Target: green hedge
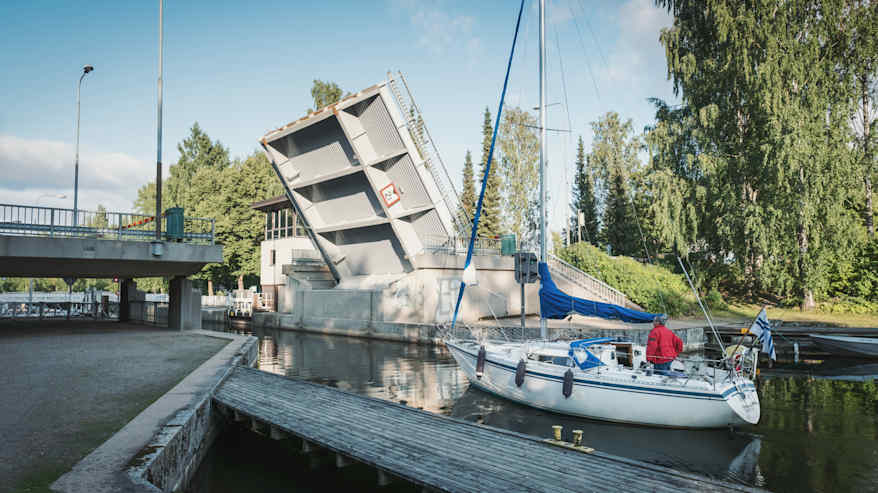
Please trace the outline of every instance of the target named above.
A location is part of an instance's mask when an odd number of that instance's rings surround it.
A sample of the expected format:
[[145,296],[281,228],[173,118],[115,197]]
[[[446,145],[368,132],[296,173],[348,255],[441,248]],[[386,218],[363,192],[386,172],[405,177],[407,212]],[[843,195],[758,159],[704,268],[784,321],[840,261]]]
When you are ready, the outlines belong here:
[[[700,312],[695,298],[683,277],[661,266],[647,265],[628,257],[612,257],[588,243],[577,243],[559,250],[558,256],[569,263],[597,278],[625,294],[631,300],[650,312],[667,312],[670,316],[693,315]],[[709,303],[710,308],[722,308],[725,304],[718,292],[713,291],[708,296],[713,303]]]

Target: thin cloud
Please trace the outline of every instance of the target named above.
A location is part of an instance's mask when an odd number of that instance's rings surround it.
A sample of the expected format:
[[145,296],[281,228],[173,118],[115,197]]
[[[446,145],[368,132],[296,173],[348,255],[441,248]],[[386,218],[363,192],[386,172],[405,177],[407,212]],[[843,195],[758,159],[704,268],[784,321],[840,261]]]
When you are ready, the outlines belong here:
[[470,61],[475,60],[483,51],[482,41],[474,34],[476,30],[476,21],[472,16],[448,13],[450,9],[436,4],[427,5],[411,0],[394,0],[390,3],[397,9],[407,12],[409,20],[415,31],[419,33],[417,40],[419,46],[430,51],[435,55],[445,55],[455,50],[457,46],[463,46],[465,54]]
[[[43,195],[67,194],[67,206],[72,206],[73,193],[75,148],[71,143],[41,139],[28,139],[10,135],[0,135],[0,174],[4,177],[0,185],[0,202],[32,204]],[[97,152],[80,149],[79,200],[83,208],[100,203],[124,210],[130,209],[139,187],[154,178],[153,164],[120,152]],[[50,197],[43,197],[40,205],[55,206],[65,206],[64,201]]]

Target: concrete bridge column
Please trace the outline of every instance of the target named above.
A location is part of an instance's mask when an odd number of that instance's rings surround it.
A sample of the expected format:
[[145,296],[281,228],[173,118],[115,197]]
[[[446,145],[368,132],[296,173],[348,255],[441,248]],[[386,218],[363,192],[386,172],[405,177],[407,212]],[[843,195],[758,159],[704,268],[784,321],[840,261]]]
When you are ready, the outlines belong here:
[[201,328],[200,297],[200,291],[193,288],[192,281],[181,276],[171,278],[169,285],[168,327],[173,330],[192,330]]
[[132,279],[120,279],[119,302],[119,322],[125,322],[130,321],[131,316],[130,309],[130,303],[131,299],[129,292],[132,288],[136,289],[136,285]]

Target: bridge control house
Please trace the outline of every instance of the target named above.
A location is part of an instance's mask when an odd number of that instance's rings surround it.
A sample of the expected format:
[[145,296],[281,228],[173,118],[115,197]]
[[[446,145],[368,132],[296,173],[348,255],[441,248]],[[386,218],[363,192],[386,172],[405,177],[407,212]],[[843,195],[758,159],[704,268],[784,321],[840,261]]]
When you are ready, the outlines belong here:
[[264,236],[260,246],[261,254],[260,282],[262,290],[273,302],[273,308],[277,310],[277,301],[282,289],[288,282],[287,275],[283,272],[285,264],[289,273],[289,266],[295,263],[299,263],[303,260],[319,260],[319,255],[306,233],[303,225],[286,196],[282,195],[251,204],[251,208],[265,213],[264,230]]

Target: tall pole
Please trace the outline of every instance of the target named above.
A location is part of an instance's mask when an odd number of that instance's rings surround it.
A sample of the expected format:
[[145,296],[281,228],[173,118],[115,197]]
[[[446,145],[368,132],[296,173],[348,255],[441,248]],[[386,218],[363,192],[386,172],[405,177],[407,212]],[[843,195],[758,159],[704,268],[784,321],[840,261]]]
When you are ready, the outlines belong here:
[[162,198],[162,95],[163,43],[163,0],[159,0],[159,14],[158,75],[157,89],[158,93],[157,104],[157,157],[156,180],[156,197],[155,220],[155,241],[161,241],[161,220]]
[[80,97],[82,80],[85,76],[94,69],[91,65],[87,65],[83,68],[83,72],[79,80],[76,93],[76,103],[77,109],[76,114],[75,137],[75,171],[74,194],[73,226],[76,227],[78,223],[78,180],[79,158],[79,146],[80,124]]
[[[546,77],[544,68],[546,59],[545,34],[545,0],[540,0],[539,9],[539,20],[540,24],[539,31],[540,40],[539,71],[539,98],[540,142],[539,162],[540,184],[540,262],[546,263],[547,259],[546,216],[545,160],[546,150],[546,117],[545,113],[546,99]],[[540,322],[540,335],[542,339],[547,339],[547,322],[541,311]]]

